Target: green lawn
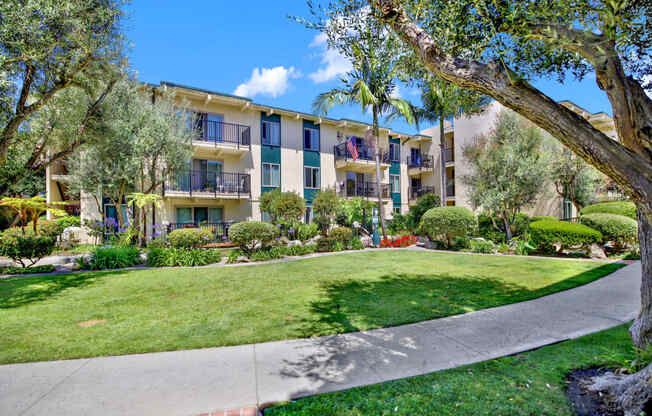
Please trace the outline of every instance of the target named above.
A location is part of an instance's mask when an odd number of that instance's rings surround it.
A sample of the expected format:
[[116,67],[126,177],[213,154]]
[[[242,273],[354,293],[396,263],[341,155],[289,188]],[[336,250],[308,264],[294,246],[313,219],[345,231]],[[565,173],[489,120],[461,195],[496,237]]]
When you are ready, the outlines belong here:
[[[534,298],[587,283],[615,270],[622,265],[580,261],[388,250],[330,256],[284,263],[230,268],[165,269],[134,271],[94,272],[68,275],[16,278],[0,281],[0,363],[9,363],[232,345],[355,331],[421,321]],[[92,326],[82,327],[76,324],[91,320],[107,320]]]
[[292,403],[266,410],[265,415],[275,416],[294,415],[349,416],[374,415],[475,415],[502,415],[566,415],[570,416],[575,414],[564,393],[566,373],[574,369],[596,366],[620,366],[634,358],[634,351],[625,326],[616,328],[522,354],[493,360],[477,364],[416,377],[302,399]]

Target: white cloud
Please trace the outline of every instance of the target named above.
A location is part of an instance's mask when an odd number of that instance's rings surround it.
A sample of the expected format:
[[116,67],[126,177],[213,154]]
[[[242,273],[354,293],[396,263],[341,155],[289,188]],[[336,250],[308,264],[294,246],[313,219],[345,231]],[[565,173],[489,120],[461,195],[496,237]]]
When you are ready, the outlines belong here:
[[352,67],[351,63],[342,55],[337,51],[328,47],[326,35],[323,33],[319,33],[308,46],[321,48],[321,63],[323,66],[316,71],[308,75],[315,83],[324,83],[350,71]]
[[288,68],[282,66],[278,66],[273,68],[254,68],[250,79],[238,86],[234,92],[234,95],[249,97],[253,97],[259,94],[263,95],[267,95],[275,98],[285,93],[290,85],[289,80],[295,78],[301,77],[301,73],[292,66]]
[[401,89],[399,85],[395,85],[395,87],[391,94],[392,99],[393,98],[400,99],[402,98],[401,92]]

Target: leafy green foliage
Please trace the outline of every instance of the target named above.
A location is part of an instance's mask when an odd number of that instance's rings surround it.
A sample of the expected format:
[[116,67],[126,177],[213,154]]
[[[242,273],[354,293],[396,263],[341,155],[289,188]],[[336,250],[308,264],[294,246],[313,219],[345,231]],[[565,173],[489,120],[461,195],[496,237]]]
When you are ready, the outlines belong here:
[[630,218],[621,215],[602,213],[584,214],[580,219],[581,223],[589,227],[598,231],[602,234],[604,241],[614,241],[618,247],[624,247],[632,244],[636,242],[638,233],[638,225],[636,221]]
[[482,239],[471,239],[469,243],[471,251],[475,253],[489,254],[493,253],[495,246],[491,241]]
[[531,222],[546,220],[552,221],[556,221],[559,219],[553,216],[534,216],[530,218]]
[[339,242],[345,244],[349,244],[353,237],[353,233],[351,229],[346,227],[338,227],[331,230],[329,234],[329,238],[335,242]]
[[364,225],[365,221],[370,221],[372,210],[376,205],[374,202],[360,197],[353,197],[355,198],[340,199],[339,204],[336,210],[336,220],[339,225],[348,227],[352,227],[355,222]]
[[32,266],[42,258],[52,253],[56,241],[53,237],[44,235],[35,235],[29,232],[24,234],[22,230],[17,228],[12,228],[6,230],[0,234],[0,256],[4,256],[9,258],[18,263],[23,267],[28,267]]
[[209,229],[202,228],[182,228],[170,232],[167,237],[171,246],[174,248],[198,248],[208,243],[212,240],[213,236]]
[[306,224],[302,223],[297,226],[296,236],[300,241],[304,242],[311,239],[319,234],[319,228],[316,223],[312,223]]
[[298,194],[294,192],[282,192],[275,188],[274,190],[263,193],[260,198],[260,207],[261,211],[266,212],[270,215],[272,224],[281,224],[284,228],[288,229],[301,220],[306,210],[305,200]]
[[165,266],[170,267],[179,266],[190,267],[218,263],[221,258],[221,252],[216,249],[180,248],[175,248],[157,247],[149,250],[147,256],[147,265],[154,267],[161,267]]
[[260,245],[260,248],[264,248],[278,236],[278,228],[269,223],[256,221],[249,221],[237,223],[229,227],[228,234],[230,241],[239,246],[245,253],[250,254]]
[[274,246],[255,250],[249,253],[248,255],[240,250],[231,250],[226,263],[236,263],[239,256],[247,256],[250,261],[265,261],[279,259],[288,256],[301,256],[313,253],[317,250],[317,244],[308,244],[310,245],[296,246]]
[[635,220],[637,219],[636,214],[636,207],[633,202],[625,201],[614,201],[612,202],[605,202],[592,205],[583,208],[580,212],[581,215],[593,214],[598,213],[603,213],[619,215],[628,217]]
[[81,218],[78,216],[66,216],[55,219],[55,220],[62,228],[63,229],[70,227],[81,227]]
[[[478,217],[478,235],[481,237],[496,243],[506,242],[505,233],[505,228],[500,218],[495,219],[496,225],[495,227],[490,216],[485,214],[480,214]],[[533,220],[524,213],[517,213],[511,227],[512,237],[519,237],[528,232],[529,223]],[[555,217],[549,217],[553,219]]]
[[34,266],[25,268],[21,267],[0,267],[0,275],[21,275],[26,274],[47,273],[51,273],[56,271],[55,265],[41,265],[39,266]]
[[550,252],[554,251],[553,245],[559,245],[561,249],[570,248],[580,246],[586,246],[595,243],[599,243],[603,240],[600,232],[581,224],[561,221],[548,221],[544,220],[530,223],[530,232],[531,238],[537,248],[546,252]]
[[328,217],[332,219],[337,211],[340,204],[340,199],[337,193],[334,189],[329,189],[325,190],[322,190],[317,193],[312,202],[312,209],[316,216],[323,216]]
[[114,269],[132,267],[140,263],[140,252],[137,248],[129,246],[116,246],[112,247],[103,247],[97,248],[93,251],[88,269],[97,270]]
[[[191,156],[191,142],[197,133],[190,128],[193,121],[189,113],[182,111],[174,104],[172,96],[161,93],[157,93],[155,106],[151,102],[151,96],[143,94],[142,85],[133,80],[120,80],[98,109],[102,116],[96,122],[95,128],[86,132],[88,144],[83,151],[77,151],[69,158],[70,172],[68,176],[70,190],[77,193],[84,192],[94,195],[98,189],[102,189],[113,205],[118,205],[137,189],[141,195],[151,194],[160,187],[163,181],[187,169],[187,162]],[[116,210],[120,228],[126,223],[121,210]],[[140,202],[146,197],[139,197]]]
[[519,211],[535,203],[544,185],[547,174],[547,161],[543,156],[541,145],[543,136],[541,130],[512,111],[500,111],[495,126],[488,136],[478,138],[475,143],[467,145],[463,151],[464,157],[470,162],[471,173],[462,177],[462,181],[467,185],[470,201],[475,208],[481,207],[500,222],[508,240],[514,235],[514,225]]
[[433,208],[427,211],[422,217],[420,225],[421,232],[426,235],[432,240],[441,240],[447,247],[451,247],[453,238],[456,237],[463,237],[473,233],[476,227],[476,220],[474,214],[464,207],[450,206]]

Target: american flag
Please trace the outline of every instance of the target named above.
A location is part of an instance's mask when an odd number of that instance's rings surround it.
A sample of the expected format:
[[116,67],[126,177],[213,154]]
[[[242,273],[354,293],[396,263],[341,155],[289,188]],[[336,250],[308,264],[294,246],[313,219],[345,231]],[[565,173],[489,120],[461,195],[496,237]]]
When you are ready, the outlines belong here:
[[359,157],[359,155],[354,137],[350,137],[347,141],[347,148],[349,153],[354,161]]

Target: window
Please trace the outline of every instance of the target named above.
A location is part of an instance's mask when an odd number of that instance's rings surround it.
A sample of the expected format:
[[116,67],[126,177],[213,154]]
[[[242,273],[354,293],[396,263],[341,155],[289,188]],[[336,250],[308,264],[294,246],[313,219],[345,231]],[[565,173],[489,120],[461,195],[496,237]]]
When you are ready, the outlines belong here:
[[309,150],[320,151],[320,131],[316,129],[310,128],[304,128],[304,149]]
[[411,148],[410,150],[411,164],[414,166],[420,166],[421,164],[421,150],[418,148]]
[[262,142],[264,145],[279,146],[281,145],[280,124],[279,122],[263,121],[261,131]]
[[271,217],[268,212],[264,211],[261,212],[262,221],[265,222],[271,222]]
[[399,162],[400,160],[400,145],[395,143],[391,143],[389,144],[390,154],[390,160],[393,162]]
[[[115,205],[111,204],[105,204],[105,217],[114,219],[117,224],[118,218],[117,211]],[[122,218],[126,225],[130,225],[130,213],[126,204],[122,204],[121,207]]]
[[395,175],[389,174],[390,178],[391,192],[394,193],[400,193],[400,175]]
[[393,209],[393,213],[396,214],[401,214],[401,210],[400,206],[394,206]]
[[312,222],[313,218],[312,211],[312,207],[310,206],[306,206],[305,216],[304,220],[306,224],[308,224]]
[[176,207],[176,213],[177,223],[182,224],[192,224],[193,222],[193,217],[192,208],[182,208],[178,207],[177,209]]
[[262,167],[263,169],[263,186],[272,187],[280,187],[280,164],[263,163]]
[[304,169],[304,188],[319,189],[320,187],[320,168],[306,166]]

